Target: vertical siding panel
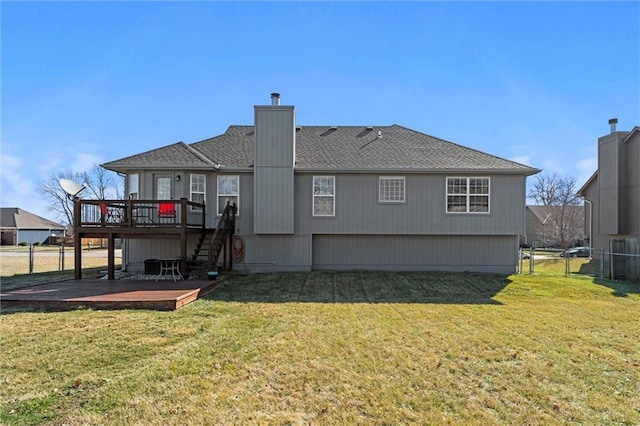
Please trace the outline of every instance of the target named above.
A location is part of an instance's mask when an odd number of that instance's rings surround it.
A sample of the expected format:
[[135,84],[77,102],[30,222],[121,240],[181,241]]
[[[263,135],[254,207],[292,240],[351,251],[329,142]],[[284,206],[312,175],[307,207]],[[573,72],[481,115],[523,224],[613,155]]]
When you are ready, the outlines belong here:
[[614,133],[600,138],[598,142],[598,183],[600,191],[600,200],[599,207],[601,230],[603,234],[619,234],[618,210],[619,204],[619,155],[619,144],[618,135]]
[[341,235],[315,235],[313,239],[313,269],[367,269],[390,270],[451,270],[508,273],[514,273],[516,264],[514,236],[432,236],[364,235],[355,236]]
[[406,179],[407,185],[406,202],[402,204],[392,204],[378,203],[378,174],[344,175],[336,175],[336,216],[332,218],[314,218],[311,213],[311,175],[297,174],[295,179],[298,183],[295,198],[297,217],[302,224],[300,228],[304,233],[321,234],[389,234],[519,235],[524,231],[525,205],[525,176],[491,176],[491,214],[445,214],[445,175],[408,175]]
[[633,235],[640,236],[640,137],[637,133],[634,138],[628,140],[625,144],[626,149],[625,182],[627,189],[628,208],[626,210],[626,214],[627,232]]
[[255,113],[254,209],[254,232],[261,234],[294,234],[294,181],[293,172],[294,162],[293,155],[295,147],[295,130],[294,107],[270,106],[266,107],[256,106]]
[[255,272],[275,270],[283,271],[308,270],[311,268],[310,236],[270,235],[241,235],[245,243],[245,256],[244,261],[234,266],[238,269],[246,269]]

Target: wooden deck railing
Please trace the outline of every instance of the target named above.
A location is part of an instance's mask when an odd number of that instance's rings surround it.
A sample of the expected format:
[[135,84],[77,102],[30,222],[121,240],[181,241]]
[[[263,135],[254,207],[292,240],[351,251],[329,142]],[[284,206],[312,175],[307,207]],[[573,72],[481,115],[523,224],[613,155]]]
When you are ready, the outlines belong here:
[[166,227],[205,228],[205,205],[189,201],[185,198],[178,200],[96,200],[76,199],[74,206],[75,225],[81,227],[94,227],[99,228],[108,227],[143,228]]

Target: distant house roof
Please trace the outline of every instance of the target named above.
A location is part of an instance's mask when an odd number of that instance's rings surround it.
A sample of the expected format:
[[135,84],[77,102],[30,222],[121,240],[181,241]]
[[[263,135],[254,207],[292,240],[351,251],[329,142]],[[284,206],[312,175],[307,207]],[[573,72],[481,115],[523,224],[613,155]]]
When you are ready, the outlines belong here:
[[586,196],[586,192],[591,185],[597,180],[598,173],[597,169],[593,174],[578,191],[577,195],[581,197],[585,197]]
[[[397,125],[372,127],[366,126],[299,126],[296,131],[296,170],[318,171],[322,170],[365,171],[395,170],[429,172],[462,172],[536,174],[539,170],[522,164],[491,155]],[[232,125],[224,134],[187,145],[181,142],[103,164],[103,168],[123,172],[132,169],[159,168],[245,169],[253,167],[254,155],[253,137],[255,126],[242,126]]]
[[27,229],[65,229],[65,226],[54,222],[19,208],[0,208],[0,227],[4,228]]
[[[547,216],[551,214],[554,210],[558,208],[558,206],[533,205],[532,205],[527,205],[526,207],[540,222],[544,222],[546,220]],[[576,206],[571,205],[564,208],[575,210],[577,212],[584,212],[584,207],[580,205]]]

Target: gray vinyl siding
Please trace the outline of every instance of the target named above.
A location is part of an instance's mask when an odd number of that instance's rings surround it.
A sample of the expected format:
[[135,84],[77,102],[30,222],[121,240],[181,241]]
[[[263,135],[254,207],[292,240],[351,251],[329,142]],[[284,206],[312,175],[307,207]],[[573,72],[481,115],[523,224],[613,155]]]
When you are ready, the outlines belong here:
[[510,274],[515,272],[517,249],[517,239],[513,236],[454,236],[432,235],[425,236],[375,235],[313,235],[313,269],[331,269],[406,270],[435,270],[489,272]]
[[[245,241],[244,261],[233,265],[236,270],[253,272],[270,271],[324,269],[450,270],[512,273],[515,269],[518,238],[524,228],[525,216],[525,177],[521,175],[479,175],[491,178],[490,214],[446,214],[446,177],[454,174],[392,174],[405,176],[406,202],[401,204],[378,203],[379,174],[347,174],[319,173],[336,177],[335,217],[312,217],[312,173],[295,173],[292,190],[295,195],[294,235],[257,234],[253,227],[268,216],[277,221],[281,208],[270,211],[265,210],[258,216],[255,202],[261,189],[255,190],[254,173],[222,170],[218,172],[207,172],[207,227],[214,227],[218,218],[215,213],[217,191],[216,178],[217,174],[231,174],[240,176],[239,216],[236,221],[236,234]],[[128,244],[125,263],[130,270],[144,270],[144,259],[179,257],[176,240],[131,240]],[[140,173],[140,193],[143,198],[152,185],[151,172]],[[189,178],[185,172],[175,192],[188,198],[181,185]],[[189,240],[188,254],[192,253],[195,241]]]
[[311,269],[311,236],[297,235],[238,235],[243,239],[245,246],[245,255],[243,261],[234,265],[234,269],[239,271],[256,272],[281,271],[307,271]]
[[[144,260],[153,259],[171,259],[180,257],[180,244],[174,239],[128,239],[123,241],[123,269],[132,272],[144,272]],[[193,249],[189,248],[188,255],[193,254]],[[195,247],[195,240],[192,246]]]
[[292,234],[294,230],[294,200],[293,196],[294,180],[293,170],[295,155],[295,120],[293,107],[273,106],[267,107],[255,106],[255,147],[254,180],[255,193],[254,204],[254,232],[260,234]]
[[640,136],[637,135],[624,144],[626,153],[625,157],[627,161],[625,166],[624,175],[625,176],[624,197],[627,201],[626,207],[624,211],[626,216],[625,220],[627,225],[626,230],[629,235],[640,236]]
[[290,168],[269,168],[264,167],[255,169],[257,177],[254,183],[255,193],[255,211],[254,215],[255,223],[254,227],[256,233],[261,234],[292,234],[294,231],[294,212],[293,193],[294,187],[293,170]]
[[293,141],[295,129],[294,115],[294,111],[293,107],[281,106],[255,106],[255,160],[257,165],[264,166],[291,167],[294,162],[294,150]]
[[[593,202],[593,206],[590,212],[591,213],[591,230],[586,233],[591,233],[591,248],[604,248],[608,249],[608,243],[609,239],[608,235],[603,234],[600,230],[601,219],[600,214],[600,209],[597,207],[600,202],[598,197],[599,193],[598,188],[598,183],[596,180],[585,192],[585,198]],[[590,226],[589,220],[587,220],[587,226]],[[587,208],[588,210],[588,203]]]
[[[294,213],[295,235],[328,234],[339,234],[472,235],[521,235],[525,227],[525,204],[524,175],[499,175],[489,176],[491,180],[490,214],[446,214],[445,180],[448,174],[406,174],[406,202],[400,204],[378,203],[378,179],[382,174],[336,174],[335,217],[312,217],[312,173],[295,173],[294,180],[295,208]],[[258,214],[254,206],[256,193],[253,173],[239,173],[225,170],[220,173],[240,175],[240,197],[236,231],[244,235],[256,233],[254,229],[255,218]],[[218,220],[216,213],[217,194],[216,173],[207,171],[206,191],[207,215],[206,225],[213,228]],[[152,199],[152,172],[140,172],[140,198]],[[182,188],[184,181],[188,181],[188,174],[184,173],[175,194],[188,197]],[[284,207],[276,206],[270,212],[276,222],[280,220],[276,213],[284,211]],[[266,220],[266,213],[259,221]]]
[[251,224],[245,217],[252,214],[252,206],[247,204],[250,180],[241,176],[241,216],[236,223],[236,232],[245,242],[245,260],[234,268],[248,271],[330,269],[446,270],[514,273],[517,262],[518,237],[524,228],[525,216],[524,176],[499,175],[491,177],[491,212],[487,214],[446,214],[445,182],[447,175],[406,174],[406,202],[402,204],[384,204],[378,202],[378,174],[336,174],[336,217],[312,217],[312,174],[298,173],[295,177],[295,236],[253,235]]
[[[129,171],[129,173],[139,173],[138,192],[138,199],[143,200],[155,200],[156,198],[154,180],[158,175],[171,177],[171,199],[178,200],[181,198],[189,198],[189,173],[184,171],[150,170],[142,170],[138,171]],[[176,181],[176,175],[180,175],[180,182]],[[200,174],[208,174],[205,172],[200,172]],[[210,184],[207,181],[207,186]]]
[[613,133],[599,139],[598,160],[598,181],[600,193],[599,200],[600,232],[604,234],[618,234],[620,230],[619,212],[620,158],[619,150],[620,148],[619,137],[617,133]]
[[525,213],[524,176],[499,175],[491,176],[490,214],[446,214],[446,205],[445,184],[447,175],[431,174],[406,174],[406,202],[402,204],[378,203],[378,178],[381,174],[336,174],[335,217],[312,217],[312,174],[297,174],[295,183],[296,205],[296,234],[345,234],[464,235],[521,235],[525,230]]

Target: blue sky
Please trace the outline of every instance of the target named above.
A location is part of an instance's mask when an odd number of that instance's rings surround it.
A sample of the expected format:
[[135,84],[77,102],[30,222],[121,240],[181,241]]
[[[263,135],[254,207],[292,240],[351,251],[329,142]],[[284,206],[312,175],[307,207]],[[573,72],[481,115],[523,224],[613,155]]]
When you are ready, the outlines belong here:
[[220,134],[231,124],[253,124],[253,105],[270,104],[270,92],[281,92],[282,104],[295,105],[299,125],[399,125],[578,180],[580,185],[596,170],[597,138],[609,132],[608,118],[619,118],[618,130],[629,130],[640,123],[640,2],[184,2],[2,2],[1,6],[1,207],[19,207],[54,220],[35,192],[38,183],[57,171],[85,171],[95,165],[181,141],[190,143]]

